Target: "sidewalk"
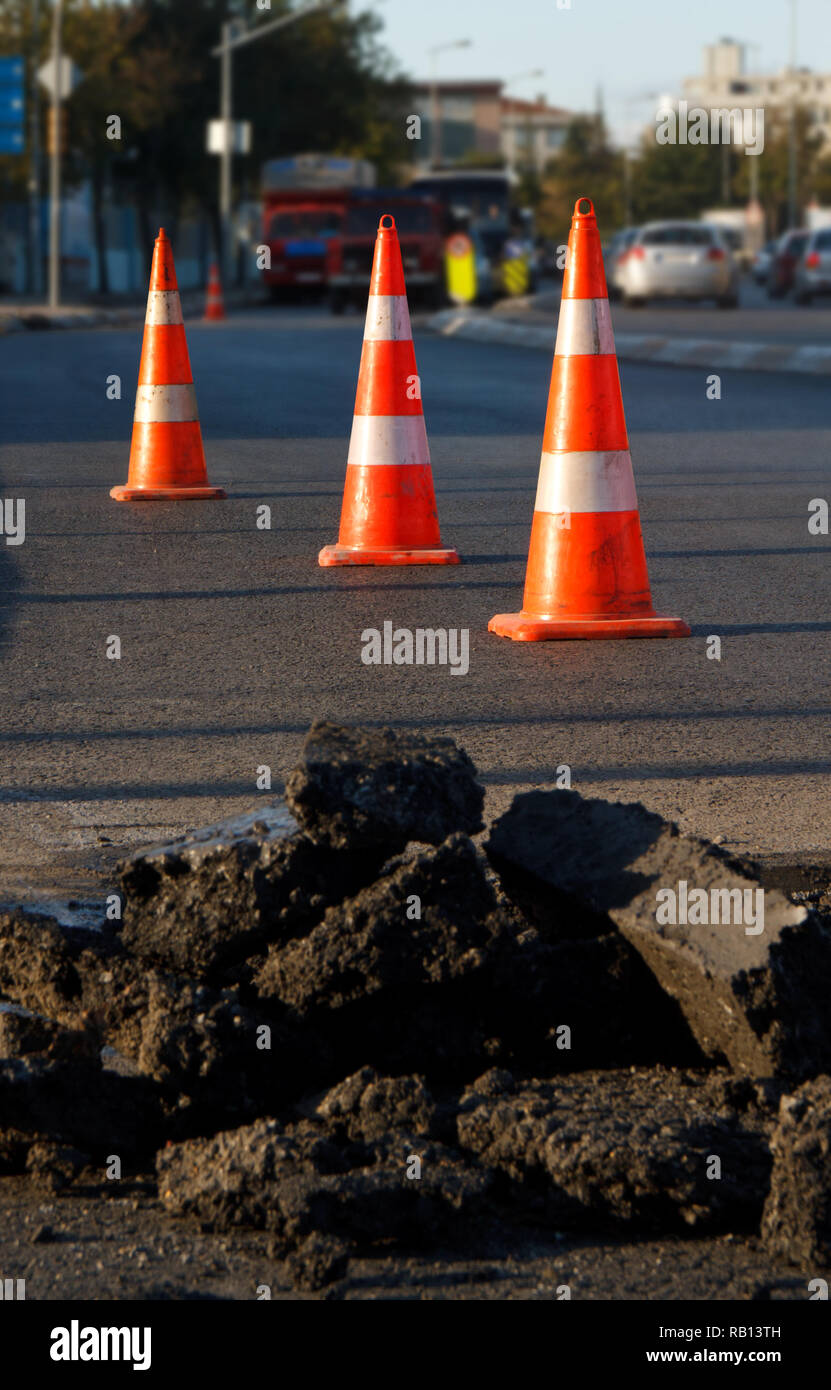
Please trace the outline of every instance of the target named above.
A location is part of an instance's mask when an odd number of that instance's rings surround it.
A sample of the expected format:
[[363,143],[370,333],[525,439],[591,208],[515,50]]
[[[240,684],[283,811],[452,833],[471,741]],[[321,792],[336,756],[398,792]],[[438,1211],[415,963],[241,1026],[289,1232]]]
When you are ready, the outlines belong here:
[[[43,303],[0,301],[0,335],[26,330],[95,328],[105,326],[123,327],[143,324],[146,312],[146,297],[141,301],[127,303],[111,308],[86,304],[63,305],[54,311]],[[227,309],[246,307],[267,302],[263,286],[256,284],[224,291],[224,302]],[[206,290],[181,291],[183,310],[186,320],[200,319],[205,307]]]
[[[624,331],[615,334],[618,359],[717,369],[724,368],[771,372],[791,372],[815,375],[831,375],[831,347],[820,343],[788,343],[759,340],[753,342],[657,333],[633,333]],[[549,293],[520,300],[503,301],[490,311],[465,307],[442,310],[425,321],[425,326],[441,335],[529,348],[539,348],[553,354],[556,335],[556,306]]]

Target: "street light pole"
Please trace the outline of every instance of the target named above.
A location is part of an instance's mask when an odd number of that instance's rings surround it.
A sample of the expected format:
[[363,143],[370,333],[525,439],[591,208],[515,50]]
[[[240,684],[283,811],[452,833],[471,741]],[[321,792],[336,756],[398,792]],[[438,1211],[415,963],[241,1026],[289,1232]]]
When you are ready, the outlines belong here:
[[42,291],[41,218],[40,119],[40,106],[36,73],[39,56],[40,0],[31,0],[31,17],[32,33],[30,47],[30,70],[33,75],[30,79],[30,144],[28,189],[29,193],[29,245],[30,249],[29,292],[38,298]]
[[791,85],[789,139],[789,227],[797,226],[797,164],[798,160],[797,145],[797,100],[796,81],[797,23],[797,0],[791,0],[790,49]]
[[[529,111],[525,129],[527,149],[527,156],[529,167],[535,171],[537,163],[533,139],[533,119]],[[507,91],[512,86],[521,81],[545,77],[545,71],[539,68],[512,75],[503,83],[503,91]],[[509,168],[514,169],[514,147],[520,142],[513,140],[511,148],[511,158],[509,162]]]
[[49,272],[49,308],[56,309],[60,305],[60,240],[61,156],[60,123],[62,96],[60,83],[63,0],[54,0],[52,39],[53,86],[52,91],[52,146],[50,162]]
[[431,112],[431,162],[434,168],[438,168],[441,161],[441,115],[437,77],[438,65],[437,61],[439,52],[471,47],[473,42],[469,39],[464,39],[436,45],[429,49],[431,67],[430,80]]
[[233,104],[231,42],[235,29],[233,21],[229,20],[222,23],[221,36],[221,76],[220,113],[223,124],[223,140],[220,157],[220,187],[219,191],[221,240],[219,257],[222,269],[222,281],[228,285],[231,263],[230,247],[231,237],[232,172],[232,128],[231,124]]

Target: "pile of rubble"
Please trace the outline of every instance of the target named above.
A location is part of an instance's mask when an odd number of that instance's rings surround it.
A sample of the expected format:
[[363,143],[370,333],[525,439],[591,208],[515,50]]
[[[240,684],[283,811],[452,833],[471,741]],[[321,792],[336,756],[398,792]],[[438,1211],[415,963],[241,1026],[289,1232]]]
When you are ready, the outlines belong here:
[[757,1232],[771,1253],[813,1273],[831,1264],[831,935],[823,915],[757,883],[753,869],[644,810],[559,791],[520,795],[478,848],[484,797],[470,758],[451,741],[316,724],[282,802],[139,855],[122,866],[123,919],[96,932],[64,929],[48,918],[18,911],[0,916],[0,1171],[25,1172],[53,1189],[98,1180],[117,1157],[122,1175],[155,1173],[163,1206],[214,1231],[245,1226],[268,1231],[299,1287],[320,1288],[341,1276],[351,1254],[396,1244],[409,1249],[462,1240],[475,1222],[531,1222],[596,1233]]

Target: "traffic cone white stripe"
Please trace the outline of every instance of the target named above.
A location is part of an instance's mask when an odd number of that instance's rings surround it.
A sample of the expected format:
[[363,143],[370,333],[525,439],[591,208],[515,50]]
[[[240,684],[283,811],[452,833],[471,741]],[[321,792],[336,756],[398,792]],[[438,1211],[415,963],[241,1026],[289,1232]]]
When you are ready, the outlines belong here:
[[412,334],[407,297],[403,295],[369,295],[364,335],[366,341],[412,340]]
[[175,324],[183,324],[183,317],[179,293],[175,291],[151,291],[148,296],[147,309],[145,323],[153,326]]
[[430,466],[430,453],[423,415],[404,416],[354,415],[348,458],[348,466]]
[[629,450],[608,451],[565,451],[557,453],[542,452],[535,511],[556,514],[565,512],[578,513],[613,512],[636,510],[638,505]]
[[556,356],[614,354],[615,344],[608,299],[589,299],[563,299],[561,303],[555,351]]
[[139,422],[162,422],[171,423],[195,421],[199,419],[194,384],[175,384],[173,385],[139,385],[137,392],[134,419]]

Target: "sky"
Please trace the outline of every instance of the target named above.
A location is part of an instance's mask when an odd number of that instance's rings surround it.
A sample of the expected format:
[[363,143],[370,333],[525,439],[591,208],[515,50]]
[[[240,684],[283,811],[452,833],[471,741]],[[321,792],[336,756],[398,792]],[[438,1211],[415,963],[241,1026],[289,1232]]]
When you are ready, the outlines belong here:
[[[631,141],[653,116],[661,95],[680,92],[682,79],[702,71],[702,46],[727,36],[747,43],[747,70],[777,71],[788,62],[792,0],[571,0],[570,9],[558,9],[558,0],[365,0],[356,7],[374,9],[385,23],[383,42],[411,77],[426,78],[430,72],[429,48],[449,41],[471,38],[471,48],[440,53],[437,60],[439,78],[511,78],[540,67],[546,76],[521,78],[510,84],[510,95],[529,99],[543,92],[550,104],[576,110],[594,109],[598,84],[612,135],[620,142]],[[831,71],[831,0],[797,0],[797,64]]]

